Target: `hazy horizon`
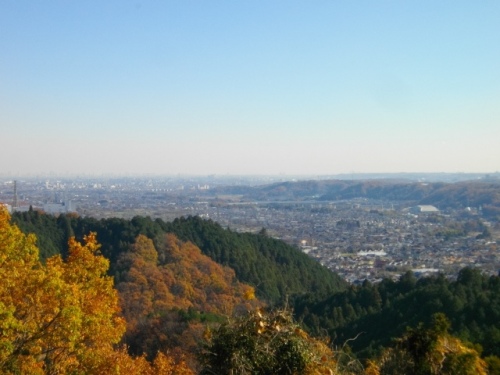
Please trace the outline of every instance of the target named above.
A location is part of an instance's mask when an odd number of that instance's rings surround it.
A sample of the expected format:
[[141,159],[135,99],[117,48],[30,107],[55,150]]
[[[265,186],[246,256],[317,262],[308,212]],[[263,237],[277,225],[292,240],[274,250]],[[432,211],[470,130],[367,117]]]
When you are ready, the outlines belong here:
[[500,104],[500,2],[414,2],[307,2],[287,1],[265,2],[193,1],[137,2],[115,0],[106,2],[1,2],[0,12],[0,175],[24,176],[45,175],[118,175],[321,176],[374,173],[493,173],[500,170]]
[[493,172],[480,172],[476,173],[458,172],[421,172],[365,173],[315,174],[200,174],[156,174],[152,173],[138,174],[115,174],[111,173],[93,174],[89,173],[61,174],[56,173],[18,174],[16,175],[4,173],[0,173],[0,178],[4,182],[11,183],[16,180],[20,182],[24,180],[112,180],[126,179],[149,180],[147,179],[160,180],[164,179],[173,180],[193,180],[203,182],[217,181],[219,184],[222,181],[257,181],[282,182],[286,181],[329,180],[357,180],[361,181],[374,180],[407,180],[437,182],[444,182],[473,181],[471,180],[498,181],[500,178],[500,171]]

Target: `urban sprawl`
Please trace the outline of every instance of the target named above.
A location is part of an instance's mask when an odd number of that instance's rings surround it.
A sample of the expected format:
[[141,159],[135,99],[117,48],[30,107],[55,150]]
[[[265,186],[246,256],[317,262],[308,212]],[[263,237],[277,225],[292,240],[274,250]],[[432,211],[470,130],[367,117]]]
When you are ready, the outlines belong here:
[[0,199],[11,212],[33,209],[56,215],[69,213],[97,218],[147,216],[169,221],[182,216],[198,216],[218,222],[222,226],[236,231],[259,232],[263,230],[270,236],[279,238],[295,246],[352,283],[358,283],[367,280],[375,282],[384,277],[398,278],[402,273],[411,270],[421,276],[441,272],[452,278],[462,268],[468,266],[477,267],[490,274],[497,274],[500,268],[500,257],[498,253],[499,222],[488,222],[482,215],[480,207],[441,210],[433,206],[409,206],[399,202],[382,201],[360,198],[339,201],[291,200],[249,200],[238,194],[212,194],[211,190],[224,184],[256,184],[273,182],[257,179],[173,178],[108,178],[42,179],[38,178],[13,180],[8,178],[0,182]]

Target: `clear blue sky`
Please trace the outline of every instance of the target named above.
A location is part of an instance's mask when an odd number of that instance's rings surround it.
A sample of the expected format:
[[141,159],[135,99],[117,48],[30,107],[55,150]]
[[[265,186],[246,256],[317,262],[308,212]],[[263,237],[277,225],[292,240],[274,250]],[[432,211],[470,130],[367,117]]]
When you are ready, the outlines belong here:
[[1,0],[0,11],[0,174],[84,173],[91,174],[323,174],[362,172],[492,172],[500,170],[500,1],[346,1],[187,1],[41,1]]

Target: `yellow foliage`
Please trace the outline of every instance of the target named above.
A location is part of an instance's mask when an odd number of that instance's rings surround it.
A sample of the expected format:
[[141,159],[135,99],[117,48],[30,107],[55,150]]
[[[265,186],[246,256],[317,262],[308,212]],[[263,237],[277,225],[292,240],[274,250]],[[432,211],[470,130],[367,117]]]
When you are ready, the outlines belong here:
[[[488,375],[487,365],[476,350],[469,347],[457,338],[452,336],[435,325],[429,329],[425,329],[421,326],[406,333],[403,337],[398,339],[395,347],[384,350],[377,362],[370,362],[365,370],[365,375],[390,375],[404,373],[423,373],[431,375]],[[436,314],[442,323],[441,314]]]
[[365,375],[380,375],[380,370],[377,364],[373,361],[369,360],[365,369]]
[[486,375],[488,374],[486,361],[482,360],[476,350],[468,347],[461,341],[457,338],[449,335],[445,335],[438,338],[435,350],[436,362],[436,367],[441,367],[445,364],[450,363],[450,367],[459,366],[462,374],[479,375]]
[[312,338],[296,324],[289,310],[278,310],[267,312],[259,308],[247,315],[239,317],[234,320],[220,326],[213,332],[206,336],[208,342],[205,350],[202,354],[203,373],[218,374],[269,374],[274,373],[278,374],[327,375],[338,375],[337,368],[336,354],[332,351],[327,342]]
[[250,286],[246,286],[246,290],[245,288],[243,295],[243,298],[248,301],[253,300],[256,298],[255,295],[255,290],[254,288]]
[[[161,354],[153,365],[143,357],[133,358],[127,354],[125,349],[115,350],[113,345],[119,342],[125,330],[125,322],[120,316],[117,292],[113,287],[113,279],[106,275],[110,262],[99,254],[99,246],[94,233],[90,233],[81,244],[72,237],[69,241],[69,255],[66,262],[58,256],[48,259],[45,266],[39,262],[35,236],[23,234],[15,225],[11,225],[8,213],[0,208],[0,296],[0,374],[121,374],[132,375],[165,373],[191,374],[183,363],[176,364],[167,356]],[[169,373],[168,366],[172,369]]]
[[175,375],[194,375],[194,372],[190,369],[188,367],[184,361],[180,361],[176,363],[172,358],[160,352],[155,359],[153,364],[153,368],[154,374]]

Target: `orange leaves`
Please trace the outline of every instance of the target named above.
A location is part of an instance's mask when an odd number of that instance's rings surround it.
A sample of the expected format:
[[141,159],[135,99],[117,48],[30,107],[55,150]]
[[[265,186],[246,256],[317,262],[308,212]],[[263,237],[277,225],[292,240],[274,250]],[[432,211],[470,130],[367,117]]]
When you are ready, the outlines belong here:
[[167,356],[160,352],[154,361],[153,366],[154,374],[177,375],[194,375],[193,370],[189,369],[185,362],[182,360],[176,363],[172,358]]
[[8,214],[4,211],[0,211],[0,300],[0,373],[56,374],[54,373],[89,373],[101,363],[106,361],[113,349],[112,345],[119,341],[124,331],[124,322],[118,315],[119,310],[117,294],[113,287],[113,281],[106,274],[109,264],[107,260],[98,254],[99,246],[93,233],[85,237],[85,243],[81,244],[72,238],[69,242],[69,256],[66,263],[58,256],[48,259],[44,267],[39,261],[34,236],[24,236],[16,226],[10,224]]
[[121,296],[124,313],[128,320],[138,320],[131,315],[138,313],[142,309],[143,316],[159,314],[163,310],[175,308],[186,309],[193,307],[201,311],[217,313],[229,313],[237,305],[255,299],[255,293],[253,288],[237,282],[233,271],[216,263],[201,253],[200,249],[191,243],[184,243],[180,241],[172,234],[167,234],[165,238],[164,245],[159,251],[165,255],[166,262],[158,265],[158,254],[151,239],[142,235],[138,236],[130,252],[124,254],[119,258],[119,263],[130,267],[122,272],[122,281],[118,286]]
[[201,253],[200,249],[190,242],[183,243],[171,234],[167,234],[165,244],[165,248],[160,250],[166,253],[170,261],[163,266],[163,272],[172,276],[169,288],[177,297],[175,301],[176,305],[182,308],[187,308],[191,306],[203,311],[217,313],[230,313],[235,306],[244,302],[244,294],[251,287],[243,285],[237,282],[233,271],[220,265]]
[[82,374],[115,375],[179,375],[194,375],[194,372],[188,367],[184,361],[174,361],[173,358],[162,353],[158,353],[155,360],[151,363],[143,356],[133,358],[128,355],[126,348],[114,350],[107,350],[104,354],[105,360],[96,363],[91,367],[86,368]]
[[66,263],[73,266],[71,271],[68,274],[68,279],[78,282],[82,282],[96,277],[98,278],[105,275],[109,267],[109,260],[98,254],[100,246],[97,242],[96,233],[91,233],[84,237],[85,244],[83,245],[77,241],[72,236],[69,240],[69,255]]
[[365,375],[380,375],[380,370],[376,362],[372,361],[373,360],[368,360],[367,363],[365,370]]
[[191,243],[184,243],[169,233],[159,241],[160,245],[156,249],[152,239],[139,235],[129,251],[120,255],[118,262],[121,281],[117,285],[120,295],[120,301],[127,324],[126,341],[133,353],[146,352],[150,358],[159,350],[179,348],[185,352],[194,351],[203,334],[204,328],[198,319],[214,318],[216,314],[230,314],[238,306],[256,306],[259,301],[252,301],[255,297],[253,288],[237,282],[233,271],[216,263],[201,253],[200,249]]

